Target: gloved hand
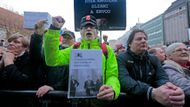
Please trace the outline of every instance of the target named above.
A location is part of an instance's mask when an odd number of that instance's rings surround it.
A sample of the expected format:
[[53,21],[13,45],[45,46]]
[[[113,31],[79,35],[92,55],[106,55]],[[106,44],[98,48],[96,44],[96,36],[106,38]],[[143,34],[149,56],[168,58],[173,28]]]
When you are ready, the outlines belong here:
[[65,21],[61,16],[55,16],[57,17],[53,17],[52,22],[52,26],[57,29],[62,29],[60,28],[64,25]]
[[42,20],[38,21],[35,25],[35,32],[39,35],[43,35],[46,30],[45,28],[45,24],[47,24],[47,20]]

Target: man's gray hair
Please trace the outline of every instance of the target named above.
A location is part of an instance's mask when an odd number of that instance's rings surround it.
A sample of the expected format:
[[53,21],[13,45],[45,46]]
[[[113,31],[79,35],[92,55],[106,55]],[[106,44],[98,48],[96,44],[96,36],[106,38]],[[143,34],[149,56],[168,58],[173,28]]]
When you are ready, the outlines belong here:
[[184,43],[176,42],[178,43],[173,43],[168,46],[165,51],[166,56],[168,56],[172,54],[179,45],[186,45]]

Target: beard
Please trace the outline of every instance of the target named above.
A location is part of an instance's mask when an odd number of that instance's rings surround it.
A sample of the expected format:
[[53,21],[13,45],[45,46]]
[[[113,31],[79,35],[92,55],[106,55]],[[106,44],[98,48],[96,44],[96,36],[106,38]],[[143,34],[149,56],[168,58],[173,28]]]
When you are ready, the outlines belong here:
[[93,40],[94,39],[94,35],[90,32],[89,32],[85,34],[85,39],[88,40]]

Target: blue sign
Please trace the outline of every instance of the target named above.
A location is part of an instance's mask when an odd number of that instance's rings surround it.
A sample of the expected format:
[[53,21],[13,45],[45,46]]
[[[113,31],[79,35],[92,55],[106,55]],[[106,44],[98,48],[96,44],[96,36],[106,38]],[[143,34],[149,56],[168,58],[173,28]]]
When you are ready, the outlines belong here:
[[47,20],[47,25],[46,23],[45,28],[49,28],[50,24],[51,26],[52,20],[52,16],[47,12],[35,12],[25,11],[24,14],[24,22],[23,27],[29,29],[34,29],[34,26],[38,21],[43,20]]
[[75,27],[75,31],[79,31],[80,29],[80,21],[82,17],[88,14],[95,16],[97,20],[97,25],[98,23],[99,30],[125,30],[126,26],[126,0],[74,0],[74,11]]

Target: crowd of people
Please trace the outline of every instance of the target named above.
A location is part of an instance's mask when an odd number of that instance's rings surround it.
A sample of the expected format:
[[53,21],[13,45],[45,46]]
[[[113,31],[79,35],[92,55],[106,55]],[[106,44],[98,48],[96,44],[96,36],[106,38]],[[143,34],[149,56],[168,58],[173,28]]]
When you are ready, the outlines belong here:
[[[87,15],[81,18],[80,27],[81,41],[77,48],[78,49],[95,49],[104,51],[102,44],[104,44],[106,49],[106,54],[102,53],[102,82],[98,88],[99,91],[95,99],[81,99],[78,106],[100,107],[111,106],[111,105],[132,107],[136,106],[147,107],[189,107],[190,93],[190,66],[189,51],[187,47],[184,43],[173,43],[165,48],[159,47],[149,48],[147,41],[149,36],[141,29],[136,29],[131,32],[127,41],[127,47],[124,47],[123,44],[116,44],[116,50],[112,49],[108,42],[108,35],[103,36],[104,41],[101,45],[98,33],[98,28],[96,18],[91,15]],[[34,32],[31,36],[30,41],[23,35],[19,33],[15,33],[8,38],[6,48],[2,45],[0,48],[0,90],[37,90],[36,95],[39,99],[50,91],[57,90],[61,90],[68,91],[69,73],[69,63],[71,59],[70,57],[72,49],[76,49],[75,34],[67,29],[65,29],[60,33],[61,29],[65,22],[63,18],[59,16],[53,18],[53,22],[48,30],[44,27],[47,21],[41,20],[36,23]],[[11,107],[19,104],[20,107],[40,107],[40,103],[36,100],[20,98],[0,97],[1,102],[8,107]],[[72,89],[71,94],[75,96],[76,89],[79,85],[78,81],[71,79],[71,85]],[[57,107],[67,104],[69,106],[68,101],[58,103],[52,101],[52,106]],[[91,95],[89,87],[90,82],[86,81],[84,86],[87,95]],[[120,98],[119,96],[121,92],[127,93],[125,98]]]

